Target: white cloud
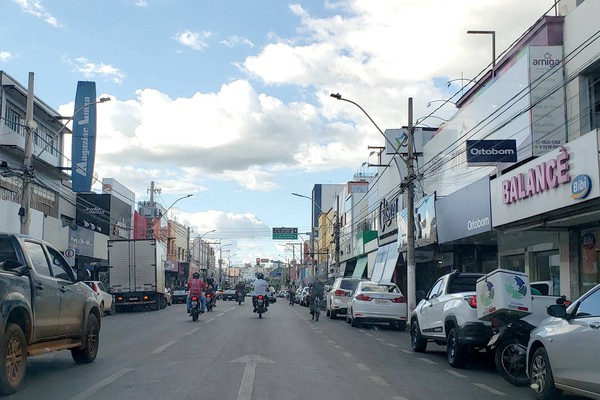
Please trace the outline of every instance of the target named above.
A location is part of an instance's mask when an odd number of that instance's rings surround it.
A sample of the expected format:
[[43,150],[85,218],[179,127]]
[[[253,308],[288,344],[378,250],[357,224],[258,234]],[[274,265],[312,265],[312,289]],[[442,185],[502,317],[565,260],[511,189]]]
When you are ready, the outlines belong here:
[[118,68],[108,64],[101,63],[97,64],[90,61],[84,57],[80,57],[72,59],[63,56],[63,62],[67,63],[73,66],[77,72],[81,73],[88,79],[99,77],[117,83],[122,83],[127,74]]
[[201,50],[209,46],[208,45],[205,40],[211,37],[211,33],[203,31],[204,32],[194,32],[189,30],[185,30],[187,31],[179,32],[174,38],[181,44],[185,46],[190,47],[195,50]]
[[14,57],[10,52],[4,51],[0,51],[0,62],[6,62],[9,60]]
[[55,27],[61,27],[61,25],[54,16],[53,16],[48,12],[46,10],[39,0],[12,0],[20,7],[22,11],[29,14],[42,19],[49,24]]
[[249,39],[233,35],[224,40],[220,41],[220,43],[225,45],[226,46],[231,48],[240,45],[245,45],[249,47],[254,48],[255,46]]

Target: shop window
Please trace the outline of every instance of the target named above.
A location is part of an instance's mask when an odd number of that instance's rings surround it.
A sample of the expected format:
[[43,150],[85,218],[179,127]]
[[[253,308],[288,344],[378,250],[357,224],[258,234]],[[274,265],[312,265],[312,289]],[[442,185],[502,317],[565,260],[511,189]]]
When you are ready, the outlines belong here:
[[501,257],[501,268],[504,269],[521,272],[525,272],[525,254],[517,254],[515,255],[510,255]]
[[580,293],[585,293],[590,289],[600,282],[600,273],[598,270],[598,266],[600,262],[600,245],[597,238],[599,237],[600,231],[596,230],[582,232],[580,240],[581,244],[580,282]]
[[551,283],[555,293],[560,293],[560,273],[559,250],[551,250],[553,251],[539,252],[533,254],[532,266],[530,270],[530,281],[547,281]]
[[597,70],[588,76],[588,85],[590,108],[590,125],[591,129],[595,129],[600,127],[600,71]]

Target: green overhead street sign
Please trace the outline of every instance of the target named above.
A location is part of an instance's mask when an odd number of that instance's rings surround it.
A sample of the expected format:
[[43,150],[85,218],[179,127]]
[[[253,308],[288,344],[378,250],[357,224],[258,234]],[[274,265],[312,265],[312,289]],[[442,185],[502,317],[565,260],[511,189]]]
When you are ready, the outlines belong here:
[[298,238],[298,228],[282,227],[278,227],[280,228],[272,228],[272,239],[275,240],[297,240]]

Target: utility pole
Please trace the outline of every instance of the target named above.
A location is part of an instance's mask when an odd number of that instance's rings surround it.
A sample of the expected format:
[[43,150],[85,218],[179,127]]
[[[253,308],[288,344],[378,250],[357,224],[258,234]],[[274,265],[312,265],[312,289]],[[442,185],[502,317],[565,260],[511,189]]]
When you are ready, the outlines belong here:
[[151,215],[148,219],[147,224],[148,225],[147,230],[147,239],[154,239],[154,230],[155,220],[156,216],[155,215],[156,211],[154,199],[154,192],[161,193],[161,188],[155,188],[154,181],[151,181],[151,187],[146,191],[150,191],[150,197],[149,206],[151,211]]
[[26,109],[26,117],[24,159],[23,172],[23,187],[21,203],[21,207],[19,211],[20,221],[20,233],[25,234],[29,234],[29,230],[31,218],[30,203],[31,205],[31,190],[33,179],[33,132],[35,125],[33,118],[34,94],[34,72],[29,73],[27,102]]
[[334,277],[337,278],[340,273],[339,257],[340,253],[340,233],[339,210],[339,195],[336,195],[336,208],[334,228],[334,242],[335,258]]
[[415,179],[414,172],[414,151],[413,153],[414,141],[413,112],[413,100],[410,96],[408,99],[408,138],[407,145],[408,149],[407,158],[407,238],[407,276],[408,314],[409,316],[416,306],[416,276],[415,253],[415,241],[414,196],[414,183]]

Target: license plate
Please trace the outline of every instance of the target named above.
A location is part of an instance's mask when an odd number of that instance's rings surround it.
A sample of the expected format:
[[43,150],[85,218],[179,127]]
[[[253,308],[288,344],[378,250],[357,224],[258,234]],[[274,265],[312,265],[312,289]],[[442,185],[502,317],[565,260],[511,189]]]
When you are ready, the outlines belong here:
[[500,333],[495,333],[490,339],[488,343],[488,346],[493,346],[497,341],[500,336]]
[[136,301],[139,299],[136,297],[132,297],[128,299],[131,301]]
[[260,306],[264,305],[263,304],[263,300],[258,300],[257,304]]
[[198,302],[196,301],[192,301],[191,304],[193,306],[197,306],[198,304]]
[[377,304],[385,304],[389,301],[388,300],[380,299],[376,299],[375,302]]

